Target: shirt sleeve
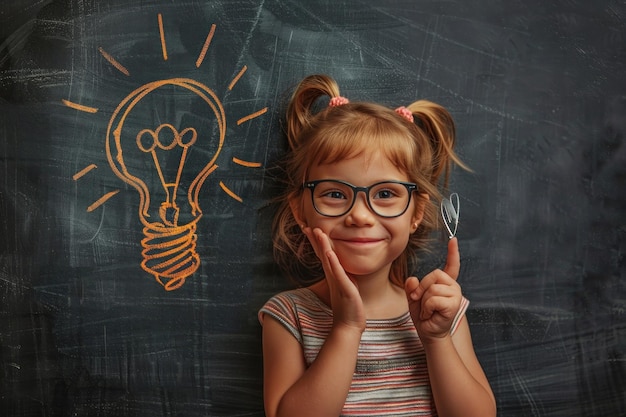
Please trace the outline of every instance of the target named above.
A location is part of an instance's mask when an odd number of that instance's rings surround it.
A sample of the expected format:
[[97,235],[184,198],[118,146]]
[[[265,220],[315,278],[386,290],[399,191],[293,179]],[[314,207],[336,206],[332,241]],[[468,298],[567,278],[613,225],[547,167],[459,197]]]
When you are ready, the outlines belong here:
[[463,296],[462,297],[462,298],[460,306],[458,311],[452,323],[450,331],[450,334],[454,334],[456,331],[459,325],[469,306],[470,301]]
[[271,317],[283,325],[296,339],[300,343],[302,343],[302,336],[295,303],[292,297],[289,296],[288,293],[281,293],[273,297],[259,310],[258,317],[260,324],[262,325],[266,314]]

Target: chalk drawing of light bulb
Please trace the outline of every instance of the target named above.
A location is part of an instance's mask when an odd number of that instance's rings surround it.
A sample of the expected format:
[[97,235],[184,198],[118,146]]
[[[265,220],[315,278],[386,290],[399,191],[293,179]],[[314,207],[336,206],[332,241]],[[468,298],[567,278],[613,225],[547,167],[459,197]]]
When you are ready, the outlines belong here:
[[[200,190],[205,181],[217,167],[216,161],[224,142],[226,127],[225,112],[219,99],[211,89],[196,80],[181,78],[173,78],[148,83],[136,89],[123,99],[113,113],[108,124],[105,147],[108,161],[114,173],[125,182],[135,188],[139,195],[138,216],[143,225],[142,254],[141,268],[152,275],[167,290],[175,290],[184,284],[185,280],[197,270],[200,264],[200,257],[196,251],[198,222],[203,214],[198,202]],[[180,117],[174,106],[169,106],[170,110],[163,110],[166,116],[156,114],[159,107],[153,104],[167,97],[190,97],[212,114],[212,134],[205,128],[203,132],[196,126],[184,126],[185,119]],[[181,183],[191,149],[204,140],[202,154],[212,153],[185,186],[186,192],[181,189]],[[155,196],[160,196],[159,201],[152,205]],[[166,102],[162,107],[168,107]]]

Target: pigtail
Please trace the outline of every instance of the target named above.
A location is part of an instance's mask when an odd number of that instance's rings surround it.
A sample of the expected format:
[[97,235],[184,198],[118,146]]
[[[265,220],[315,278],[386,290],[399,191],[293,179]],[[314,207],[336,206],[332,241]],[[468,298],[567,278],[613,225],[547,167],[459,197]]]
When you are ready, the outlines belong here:
[[[428,195],[423,199],[424,207],[422,221],[417,231],[411,235],[407,249],[403,255],[395,261],[392,267],[393,276],[403,278],[418,265],[418,251],[428,252],[429,244],[432,240],[432,232],[442,227],[439,205],[448,186],[452,165],[455,164],[466,170],[471,171],[460,159],[454,151],[455,139],[455,125],[451,115],[446,109],[438,104],[425,100],[419,100],[407,106],[413,117],[412,127],[415,133],[413,137],[418,148],[416,158],[420,160],[416,168],[419,174],[415,177],[422,194]],[[398,113],[406,119],[403,114]]]
[[316,101],[321,97],[326,96],[331,98],[339,96],[339,88],[336,82],[331,78],[325,75],[313,75],[307,77],[299,83],[292,96],[287,111],[287,139],[292,150],[296,148],[299,144],[299,140],[301,132],[309,127],[311,120],[314,115],[312,110]]
[[418,100],[407,107],[414,116],[415,122],[427,136],[429,138],[432,151],[432,168],[430,182],[435,185],[439,184],[442,173],[443,175],[443,187],[447,188],[452,162],[467,170],[471,171],[460,159],[454,151],[455,140],[455,125],[451,115],[446,109],[438,104],[425,100]]

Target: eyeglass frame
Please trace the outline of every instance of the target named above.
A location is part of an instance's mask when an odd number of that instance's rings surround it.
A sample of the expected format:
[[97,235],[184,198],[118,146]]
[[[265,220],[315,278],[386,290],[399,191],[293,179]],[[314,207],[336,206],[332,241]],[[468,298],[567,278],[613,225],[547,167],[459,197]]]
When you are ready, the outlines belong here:
[[[334,179],[321,179],[319,180],[309,181],[302,183],[302,188],[310,190],[312,204],[317,213],[325,217],[329,217],[334,218],[343,216],[350,212],[356,202],[358,192],[364,192],[369,209],[378,216],[384,218],[394,218],[399,217],[406,213],[409,207],[413,193],[418,191],[420,187],[415,183],[407,182],[396,180],[388,180],[375,183],[365,187],[356,186],[346,181]],[[321,212],[317,207],[315,203],[314,190],[317,185],[324,182],[336,182],[345,185],[353,190],[353,196],[352,201],[348,208],[343,213],[336,215],[329,215]],[[388,216],[379,214],[372,205],[370,199],[370,190],[375,187],[387,183],[399,184],[405,186],[409,194],[406,206],[399,214]]]

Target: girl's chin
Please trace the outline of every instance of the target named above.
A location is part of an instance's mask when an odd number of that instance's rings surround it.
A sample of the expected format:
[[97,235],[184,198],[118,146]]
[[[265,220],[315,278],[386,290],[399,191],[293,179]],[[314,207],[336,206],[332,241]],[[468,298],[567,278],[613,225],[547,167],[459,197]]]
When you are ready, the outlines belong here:
[[367,254],[343,253],[339,250],[335,249],[339,260],[343,268],[349,276],[367,276],[376,274],[380,272],[384,269],[387,274],[389,270],[383,265],[381,265],[382,260],[379,254],[371,253]]
[[344,266],[344,269],[348,275],[352,277],[367,276],[375,274],[381,271],[379,268],[368,267],[367,265],[360,264],[362,265],[348,265]]

